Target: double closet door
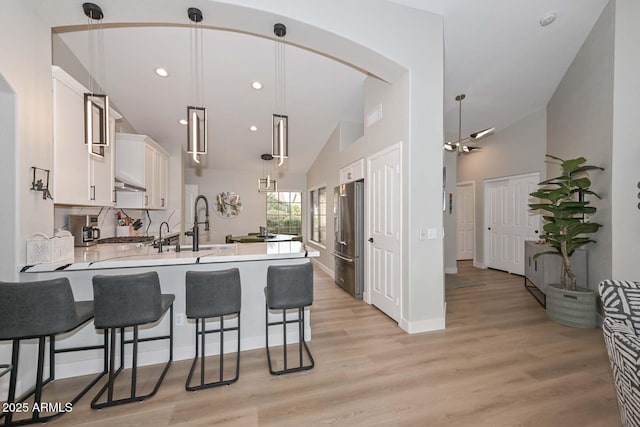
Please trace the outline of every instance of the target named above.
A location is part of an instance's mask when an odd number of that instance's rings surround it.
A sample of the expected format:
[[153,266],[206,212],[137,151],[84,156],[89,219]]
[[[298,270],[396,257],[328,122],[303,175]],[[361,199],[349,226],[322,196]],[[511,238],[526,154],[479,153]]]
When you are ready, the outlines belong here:
[[537,189],[540,181],[539,172],[496,179],[484,180],[484,228],[485,263],[488,268],[493,268],[520,275],[524,275],[524,241],[529,240],[538,240],[540,232],[540,216],[531,212],[528,207],[529,202],[529,194]]

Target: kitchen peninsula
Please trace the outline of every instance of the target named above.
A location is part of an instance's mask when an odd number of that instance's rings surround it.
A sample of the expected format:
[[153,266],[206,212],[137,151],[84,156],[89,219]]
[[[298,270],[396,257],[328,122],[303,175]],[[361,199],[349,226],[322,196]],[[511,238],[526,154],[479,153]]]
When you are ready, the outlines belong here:
[[[194,355],[194,323],[185,318],[185,275],[187,271],[222,270],[232,268],[239,268],[242,285],[241,332],[241,350],[247,350],[265,347],[265,303],[263,290],[266,285],[267,268],[271,265],[292,265],[310,262],[309,258],[320,256],[316,250],[307,250],[302,242],[290,241],[247,244],[231,244],[201,245],[197,252],[185,246],[177,253],[175,247],[165,247],[162,253],[150,246],[113,244],[98,245],[87,248],[76,248],[74,262],[63,264],[39,264],[22,267],[21,272],[22,280],[41,280],[59,277],[68,277],[76,300],[91,300],[93,296],[92,277],[98,274],[132,274],[156,270],[159,276],[162,292],[175,294],[174,313],[174,360],[190,359]],[[102,367],[102,353],[97,350],[81,353],[64,353],[56,356],[56,373],[59,378],[83,375],[100,371]],[[90,324],[75,334],[59,337],[56,344],[60,348],[81,345],[100,345],[103,337]],[[150,342],[140,346],[139,365],[160,363],[168,358],[168,353],[158,342]],[[268,339],[275,344],[282,344],[282,332],[273,327]],[[225,335],[225,348],[233,349],[236,336],[232,333]],[[308,311],[306,315],[305,334],[307,339],[311,339],[310,317]],[[206,346],[209,354],[216,354],[219,347],[215,344]],[[288,335],[288,342],[297,342],[297,330]],[[165,316],[160,327],[168,329],[169,316]],[[281,311],[269,315],[281,320]],[[217,344],[218,334],[207,338]],[[130,348],[124,358],[130,363]],[[217,323],[212,321],[210,327],[215,327]],[[229,318],[231,323],[235,323],[234,318]],[[146,332],[142,327],[141,336]]]

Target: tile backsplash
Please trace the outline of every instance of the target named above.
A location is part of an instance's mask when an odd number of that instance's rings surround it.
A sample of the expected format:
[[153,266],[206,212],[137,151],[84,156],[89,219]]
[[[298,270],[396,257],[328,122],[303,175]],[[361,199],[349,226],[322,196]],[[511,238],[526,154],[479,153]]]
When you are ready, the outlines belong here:
[[132,222],[136,219],[140,219],[142,223],[142,227],[138,229],[136,235],[145,236],[154,236],[158,234],[159,225],[165,220],[169,223],[171,231],[180,231],[181,226],[179,212],[171,209],[167,210],[148,210],[122,209],[111,207],[88,207],[56,206],[54,209],[54,231],[63,230],[68,230],[68,215],[85,215],[87,214],[98,215],[98,226],[100,229],[102,238],[112,237],[116,236],[118,223],[117,222],[117,215],[119,211],[122,218],[129,216]]

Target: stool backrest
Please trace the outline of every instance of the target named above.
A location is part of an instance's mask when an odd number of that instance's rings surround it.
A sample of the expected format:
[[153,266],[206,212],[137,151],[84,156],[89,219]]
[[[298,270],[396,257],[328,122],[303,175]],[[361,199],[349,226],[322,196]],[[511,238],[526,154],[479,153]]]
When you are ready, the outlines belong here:
[[186,315],[190,318],[199,318],[218,317],[224,315],[240,312],[241,304],[241,284],[239,271],[236,267],[231,269],[216,271],[190,271],[186,272]]
[[274,266],[269,266],[267,273],[267,303],[270,308],[278,309],[304,307],[312,304],[313,298],[313,268],[310,262],[298,265]]
[[138,274],[118,275],[97,275],[93,277],[95,316],[94,322],[96,328],[123,327],[143,324],[157,321],[162,315],[161,289],[157,272],[147,272]]
[[66,332],[77,326],[78,320],[74,299],[70,284],[67,278],[57,278],[49,280],[24,282],[0,282],[0,340],[37,337]]

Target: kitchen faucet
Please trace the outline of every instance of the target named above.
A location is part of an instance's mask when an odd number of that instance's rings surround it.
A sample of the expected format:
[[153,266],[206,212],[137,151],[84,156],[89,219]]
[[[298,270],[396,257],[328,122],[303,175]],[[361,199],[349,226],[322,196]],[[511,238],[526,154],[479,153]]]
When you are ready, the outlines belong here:
[[158,253],[162,253],[163,240],[162,237],[162,226],[166,224],[167,232],[170,232],[170,228],[168,223],[165,221],[160,224],[159,231],[158,249]]
[[205,203],[205,221],[203,222],[205,226],[205,231],[209,231],[209,209],[208,202],[207,198],[203,195],[198,195],[195,200],[194,205],[194,220],[193,227],[192,231],[184,233],[188,236],[192,236],[193,240],[192,249],[194,251],[199,251],[199,230],[198,226],[200,223],[198,220],[198,202],[202,199]]

